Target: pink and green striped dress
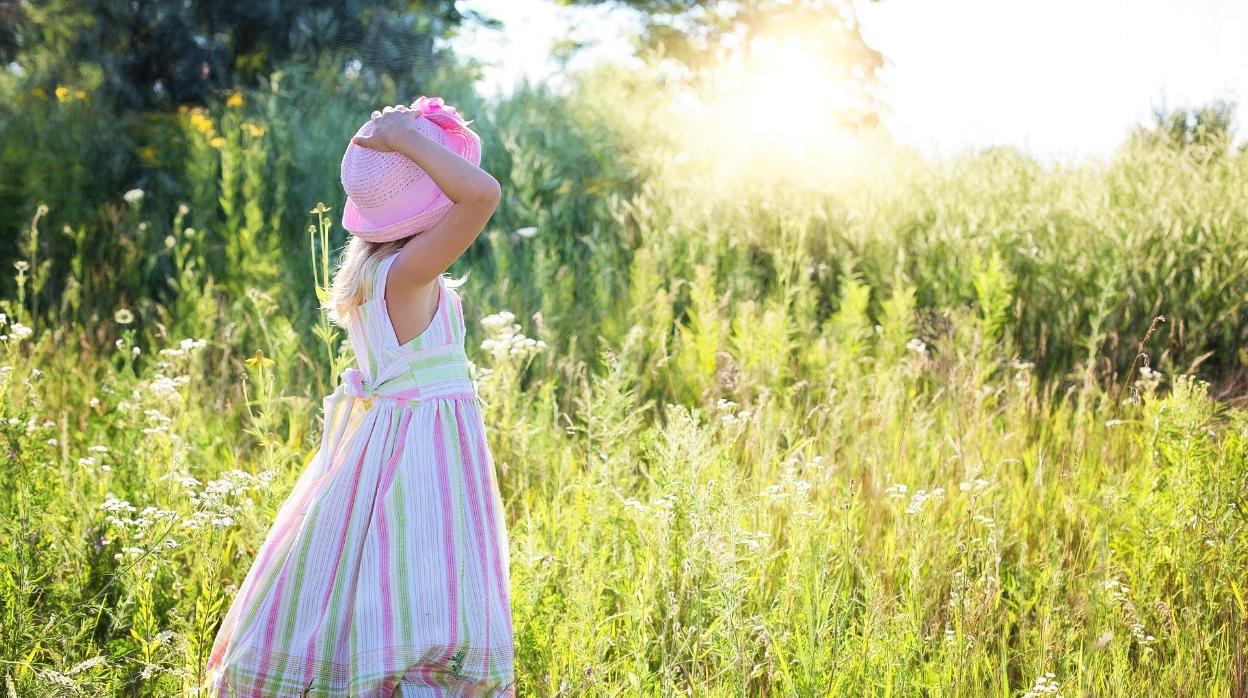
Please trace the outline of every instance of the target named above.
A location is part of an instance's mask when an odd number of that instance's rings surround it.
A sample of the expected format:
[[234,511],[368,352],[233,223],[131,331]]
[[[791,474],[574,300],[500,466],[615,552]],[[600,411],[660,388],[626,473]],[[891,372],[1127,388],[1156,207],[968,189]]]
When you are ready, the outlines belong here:
[[507,531],[479,402],[464,349],[466,331],[459,294],[439,276],[439,306],[429,327],[420,336],[400,345],[386,309],[385,282],[394,254],[376,264],[369,275],[369,296],[348,318],[347,330],[359,364],[343,373],[340,387],[324,400],[325,423],[321,444],[278,513],[219,630],[205,671],[211,695],[245,697],[514,696]]

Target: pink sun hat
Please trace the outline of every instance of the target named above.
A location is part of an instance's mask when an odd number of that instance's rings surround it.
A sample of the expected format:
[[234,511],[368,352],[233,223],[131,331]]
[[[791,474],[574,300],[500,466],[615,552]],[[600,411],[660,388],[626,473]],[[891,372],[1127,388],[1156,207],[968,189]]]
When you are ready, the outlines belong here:
[[[398,152],[379,152],[350,143],[344,154],[341,167],[341,181],[347,196],[342,222],[344,228],[361,239],[376,242],[398,240],[426,230],[436,223],[454,204],[419,165]],[[411,106],[417,128],[431,139],[477,166],[481,163],[481,140],[459,113],[440,98],[421,96]],[[372,135],[375,123],[370,119],[354,135],[365,137]]]

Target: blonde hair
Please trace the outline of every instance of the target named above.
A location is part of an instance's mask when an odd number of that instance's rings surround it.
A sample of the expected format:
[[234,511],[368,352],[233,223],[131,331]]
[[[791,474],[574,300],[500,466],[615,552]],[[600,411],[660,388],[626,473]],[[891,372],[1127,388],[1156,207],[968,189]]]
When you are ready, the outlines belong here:
[[328,293],[328,298],[323,304],[332,322],[345,328],[347,315],[365,300],[366,284],[371,275],[368,273],[372,266],[388,255],[397,251],[407,242],[408,238],[386,242],[371,242],[350,234],[346,248],[339,257]]
[[[326,300],[321,306],[328,311],[330,320],[341,327],[346,327],[346,319],[352,310],[365,301],[366,283],[372,276],[371,271],[382,259],[400,250],[409,241],[411,237],[385,242],[372,242],[350,235],[348,242],[337,262]],[[447,279],[446,285],[452,288],[459,288],[468,279],[466,275],[458,279]]]

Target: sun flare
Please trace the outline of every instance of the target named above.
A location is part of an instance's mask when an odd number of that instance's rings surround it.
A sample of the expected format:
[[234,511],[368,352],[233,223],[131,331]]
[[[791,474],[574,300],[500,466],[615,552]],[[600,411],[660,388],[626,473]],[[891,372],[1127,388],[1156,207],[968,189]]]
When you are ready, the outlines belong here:
[[762,35],[751,41],[747,50],[739,51],[716,66],[680,104],[688,138],[711,164],[714,177],[726,179],[763,174],[818,187],[831,170],[845,170],[862,157],[863,139],[848,123],[865,107],[861,85],[831,50],[816,37],[792,32],[781,35]]

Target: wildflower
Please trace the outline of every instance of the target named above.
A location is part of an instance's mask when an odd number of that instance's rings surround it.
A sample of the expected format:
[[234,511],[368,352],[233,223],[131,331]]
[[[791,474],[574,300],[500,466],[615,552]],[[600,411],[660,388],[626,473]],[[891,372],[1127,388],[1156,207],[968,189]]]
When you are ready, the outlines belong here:
[[143,146],[138,151],[139,157],[145,162],[154,162],[156,158],[156,151],[154,147],[150,146]]
[[245,360],[245,364],[253,368],[263,368],[273,364],[274,360],[265,357],[263,351],[258,349],[252,357]]
[[[129,308],[118,308],[117,312],[113,313],[113,321],[120,325],[128,325],[134,321],[134,313],[131,312]],[[117,348],[121,349],[121,341],[120,338],[117,342]]]
[[18,339],[23,339],[29,337],[33,334],[32,328],[26,326],[19,322],[14,322],[11,327],[12,336]]
[[973,481],[964,481],[959,484],[959,489],[964,492],[968,491],[985,489],[989,485],[988,481],[982,478],[977,478]]
[[927,357],[927,346],[924,342],[917,338],[913,338],[907,342],[906,349],[914,353],[919,356]]
[[30,269],[29,263],[24,260],[19,260],[14,263],[14,268],[19,272],[24,272]]
[[69,101],[72,95],[70,88],[63,86],[57,86],[54,92],[58,101],[63,103]]
[[197,107],[190,110],[190,121],[192,126],[204,134],[211,134],[214,129],[213,121],[202,108]]
[[899,499],[903,499],[906,497],[908,490],[908,486],[901,483],[896,483],[886,488],[885,493],[888,497]]
[[548,346],[543,340],[530,338],[525,336],[519,332],[520,326],[511,322],[515,315],[506,310],[486,317],[481,320],[481,324],[491,331],[495,336],[484,340],[481,344],[481,348],[491,353],[495,359],[502,360],[509,356],[522,357],[538,354]]
[[515,234],[520,237],[527,238],[533,238],[537,233],[537,228],[532,226],[519,228],[515,232]]
[[217,136],[210,139],[209,144],[212,148],[217,149],[222,149],[226,145],[226,141],[223,137]]
[[937,488],[929,492],[926,490],[919,490],[912,496],[909,504],[906,510],[906,514],[917,514],[923,509],[928,501],[938,501],[944,498],[944,488]]
[[235,91],[234,90],[226,100],[226,106],[233,108],[241,107],[245,104],[245,100],[241,92]]
[[123,194],[123,199],[128,203],[135,205],[140,204],[146,194],[142,189],[138,188],[133,189],[129,190]]
[[1062,698],[1059,688],[1059,683],[1056,679],[1054,674],[1050,672],[1036,679],[1035,683],[1030,690],[1023,694],[1023,698],[1040,698],[1043,696],[1052,696],[1052,698]]

